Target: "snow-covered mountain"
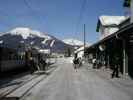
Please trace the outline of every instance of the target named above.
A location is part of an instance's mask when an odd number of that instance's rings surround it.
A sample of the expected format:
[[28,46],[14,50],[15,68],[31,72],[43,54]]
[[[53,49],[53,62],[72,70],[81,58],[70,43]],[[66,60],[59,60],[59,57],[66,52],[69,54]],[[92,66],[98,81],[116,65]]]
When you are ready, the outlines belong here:
[[5,33],[0,33],[0,45],[5,46],[7,46],[11,48],[17,48],[24,47],[28,45],[28,46],[32,46],[37,47],[41,49],[51,49],[51,51],[56,52],[63,52],[68,48],[72,48],[72,46],[71,46],[67,44],[66,44],[60,40],[56,38],[55,37],[45,33],[43,33],[39,31],[30,29],[31,28],[27,28],[19,27]]
[[83,42],[76,39],[64,39],[63,42],[70,45],[75,46],[81,46],[85,44]]
[[12,35],[20,35],[24,38],[22,39],[27,39],[29,37],[34,37],[35,36],[47,39],[51,39],[50,35],[49,37],[48,34],[44,33],[41,32],[36,30],[31,30],[30,28],[26,28],[18,27],[20,28],[16,28],[6,33],[10,33]]

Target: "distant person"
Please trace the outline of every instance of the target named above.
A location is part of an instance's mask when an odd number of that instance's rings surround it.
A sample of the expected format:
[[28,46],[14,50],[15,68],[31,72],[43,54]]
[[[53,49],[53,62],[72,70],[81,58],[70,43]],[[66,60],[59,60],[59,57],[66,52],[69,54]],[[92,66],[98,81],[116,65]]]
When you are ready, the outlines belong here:
[[46,59],[43,59],[43,67],[45,71],[47,67]]
[[115,55],[114,59],[114,63],[113,61],[114,65],[112,74],[112,78],[116,77],[119,78],[119,69],[120,65],[119,61],[120,63],[120,59],[118,55],[119,54]]
[[79,65],[79,59],[78,58],[74,58],[73,62],[74,66],[74,68],[76,71],[77,73],[77,69]]
[[96,62],[97,66],[97,70],[98,69],[102,66],[102,63],[98,58]]
[[34,65],[35,70],[39,70],[38,71],[40,70],[40,65],[39,60],[37,55],[35,58],[34,56],[33,62],[34,60],[34,64],[35,66]]
[[79,62],[79,67],[83,66],[82,65],[82,58],[80,57],[78,58]]
[[46,70],[46,64],[47,66],[46,60],[41,57],[40,62],[42,66],[42,70]]
[[31,75],[34,71],[34,62],[32,57],[32,53],[31,50],[27,50],[25,53],[25,61],[26,65],[30,70]]
[[31,74],[33,74],[35,70],[35,64],[33,58],[34,57],[30,57],[30,68]]
[[92,59],[93,67],[94,68],[96,68],[96,58],[94,58]]

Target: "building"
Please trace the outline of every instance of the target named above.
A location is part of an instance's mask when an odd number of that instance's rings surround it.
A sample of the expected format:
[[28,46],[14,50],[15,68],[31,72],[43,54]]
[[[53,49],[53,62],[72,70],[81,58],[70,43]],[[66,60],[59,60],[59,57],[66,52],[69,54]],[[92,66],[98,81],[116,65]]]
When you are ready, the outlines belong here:
[[[93,58],[96,58],[98,62],[97,67],[98,68],[102,67],[104,64],[105,68],[110,68],[111,70],[114,66],[114,59],[116,55],[119,56],[120,60],[119,58],[120,72],[124,75],[128,75],[132,77],[133,79],[133,0],[125,0],[124,5],[124,7],[129,7],[130,13],[128,18],[126,14],[125,18],[124,16],[103,16],[99,17],[97,27],[97,32],[99,32],[101,33],[100,40],[93,44],[85,50],[85,51],[87,55],[92,54],[93,54]],[[114,20],[111,20],[112,19]]]
[[131,4],[131,8],[130,6],[131,10],[131,23],[133,23],[133,0],[130,0]]
[[120,29],[120,23],[126,20],[128,17],[124,16],[107,16],[103,15],[105,16],[100,16],[98,20],[97,26],[97,30],[96,28],[97,32],[100,32],[101,33],[100,38],[101,39],[102,39],[114,33]]
[[133,24],[130,24],[122,28],[113,34],[110,35],[101,40],[100,40],[94,44],[89,47],[85,50],[88,55],[91,54],[93,54],[93,58],[95,57],[100,63],[100,64],[96,66],[100,67],[104,65],[105,65],[107,69],[108,68],[112,69],[114,65],[113,60],[117,53],[119,55],[120,59],[120,71],[123,75],[127,75],[128,73],[132,78],[133,76],[133,66],[132,68],[133,64]]
[[81,46],[81,47],[75,50],[74,53],[76,53],[78,58],[80,57],[81,59],[84,55],[84,46]]

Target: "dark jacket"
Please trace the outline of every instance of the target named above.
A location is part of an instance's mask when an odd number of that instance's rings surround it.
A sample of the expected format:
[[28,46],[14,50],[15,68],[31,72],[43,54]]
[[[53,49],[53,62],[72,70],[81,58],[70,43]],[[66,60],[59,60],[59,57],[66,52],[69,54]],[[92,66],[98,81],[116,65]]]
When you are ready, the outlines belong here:
[[73,60],[74,65],[75,64],[79,64],[79,59],[77,58]]

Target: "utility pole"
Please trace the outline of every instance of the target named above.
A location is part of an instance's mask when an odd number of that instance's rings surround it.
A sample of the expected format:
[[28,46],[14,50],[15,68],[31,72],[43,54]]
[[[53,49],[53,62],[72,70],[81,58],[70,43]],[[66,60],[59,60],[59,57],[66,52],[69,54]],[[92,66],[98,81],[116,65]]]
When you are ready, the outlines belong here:
[[84,23],[84,58],[85,56],[85,51],[86,41],[86,37],[85,39],[86,35],[86,25]]

